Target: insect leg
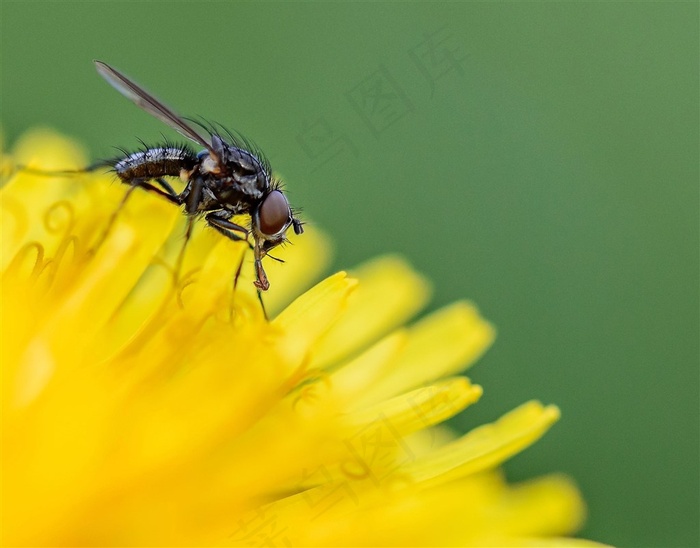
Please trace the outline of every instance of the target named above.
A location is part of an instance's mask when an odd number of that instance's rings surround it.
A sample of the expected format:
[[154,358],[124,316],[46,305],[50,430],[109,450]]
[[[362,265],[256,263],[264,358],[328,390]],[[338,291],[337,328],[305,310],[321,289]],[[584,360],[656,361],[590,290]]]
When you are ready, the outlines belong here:
[[[212,212],[206,215],[205,219],[210,226],[226,237],[234,241],[246,241],[251,250],[256,249],[247,240],[249,231],[243,227],[234,223],[229,220],[231,214],[224,210]],[[235,292],[243,263],[243,256],[234,276],[233,288]],[[267,318],[264,305],[259,295],[258,295],[265,317]],[[236,233],[242,233],[242,236]]]
[[163,197],[169,201],[177,205],[182,205],[182,200],[178,194],[172,189],[168,183],[161,179],[155,179],[166,191],[162,190],[151,183],[143,181],[132,183],[132,186],[136,186],[148,191],[153,192]]
[[[235,241],[247,240],[248,230],[228,220],[230,216],[227,211],[215,211],[205,216],[206,220],[211,227],[227,237]],[[261,262],[265,252],[260,244],[257,240],[255,246],[248,244],[254,253],[254,259],[256,278],[254,284],[258,290],[260,300],[262,305],[262,300],[260,296],[260,291],[266,291],[269,287],[269,283]],[[235,232],[245,233],[245,237],[238,236]]]
[[166,180],[162,177],[157,177],[159,178],[154,179],[162,189],[166,191],[168,195],[172,196],[173,197],[178,197],[179,195]]
[[128,181],[129,187],[122,199],[110,216],[103,230],[98,239],[91,248],[90,252],[93,253],[102,245],[108,236],[119,215],[125,206],[133,191],[137,188],[141,188],[148,191],[154,192],[162,196],[172,202],[179,205],[181,202],[178,195],[174,191],[167,182],[163,181],[172,193],[164,191],[156,187],[144,179],[139,178]]
[[[205,216],[207,223],[213,228],[225,236],[234,241],[242,241],[246,240],[249,233],[247,229],[228,220],[230,218],[230,214],[225,211],[216,211],[210,213]],[[236,232],[243,234],[243,236],[236,234]]]
[[34,175],[50,177],[79,175],[89,173],[103,169],[112,167],[111,163],[107,161],[100,161],[80,169],[52,170],[43,170],[19,164],[12,169],[14,170],[27,173]]
[[[242,256],[234,275],[232,297],[230,307],[230,316],[233,317],[233,312],[234,298],[238,282],[238,280],[242,270],[244,260],[244,256]],[[269,319],[264,302],[262,298],[262,291],[257,287],[257,283],[256,281],[257,297],[265,320],[269,320]],[[243,239],[230,232],[226,232],[210,222],[209,225],[218,230],[223,234],[235,241],[239,241]],[[249,244],[252,250],[256,249],[251,245]]]
[[[224,210],[211,212],[204,217],[209,225],[220,233],[234,241],[247,241],[247,237],[250,233],[247,229],[230,221],[230,213]],[[248,242],[250,249],[253,250],[256,256],[255,262],[256,280],[254,283],[257,289],[257,297],[260,304],[265,320],[269,319],[266,310],[262,297],[262,290],[267,289],[269,285],[258,256],[257,248]],[[242,258],[235,273],[233,288],[235,292],[242,267],[243,261]],[[244,233],[244,236],[239,236],[236,232]]]
[[254,260],[256,276],[256,280],[254,284],[259,291],[266,291],[269,289],[270,285],[268,280],[264,269],[262,265],[262,252],[260,246],[256,245],[254,249]]
[[187,189],[188,193],[183,201],[178,194],[177,198],[180,205],[184,200],[185,208],[185,212],[187,215],[187,221],[183,244],[176,260],[174,272],[174,281],[176,286],[178,283],[183,262],[186,248],[192,233],[193,226],[195,221],[198,207],[201,201],[202,191],[204,183],[200,177],[196,177],[190,181]]
[[184,201],[185,205],[185,212],[190,216],[196,215],[199,205],[202,200],[202,193],[204,186],[203,180],[198,176],[190,181],[186,190],[188,193]]

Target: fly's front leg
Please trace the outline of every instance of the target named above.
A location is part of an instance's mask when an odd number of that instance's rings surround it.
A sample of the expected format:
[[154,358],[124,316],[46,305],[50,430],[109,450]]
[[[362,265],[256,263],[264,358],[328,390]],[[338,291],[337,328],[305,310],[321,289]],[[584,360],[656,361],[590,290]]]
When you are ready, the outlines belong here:
[[270,285],[267,276],[264,269],[262,265],[262,261],[263,253],[260,245],[256,244],[254,249],[255,263],[256,280],[254,284],[258,290],[258,294],[260,295],[260,292],[269,290]]
[[[247,240],[249,233],[247,229],[229,221],[230,215],[227,211],[218,211],[207,214],[206,219],[210,226],[229,238],[235,241]],[[262,258],[265,254],[260,243],[256,241],[255,247],[249,243],[249,247],[253,250],[255,267],[256,279],[254,283],[260,297],[260,292],[269,289],[269,283],[265,272],[262,265]],[[244,233],[244,237],[238,235],[236,232]]]

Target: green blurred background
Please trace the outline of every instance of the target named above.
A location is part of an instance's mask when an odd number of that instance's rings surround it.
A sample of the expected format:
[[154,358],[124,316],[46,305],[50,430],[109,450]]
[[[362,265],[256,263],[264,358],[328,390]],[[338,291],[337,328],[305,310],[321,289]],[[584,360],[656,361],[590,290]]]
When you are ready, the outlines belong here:
[[559,469],[575,477],[588,501],[590,516],[582,536],[622,546],[697,546],[699,513],[698,212],[698,4],[694,2],[358,3],[2,2],[2,126],[10,142],[28,128],[47,124],[86,142],[95,157],[114,155],[113,146],[135,146],[137,136],[148,142],[175,134],[124,100],[96,75],[91,60],[96,57],[115,65],[184,113],[218,120],[255,140],[288,181],[293,203],[332,235],[337,245],[335,268],[344,268],[386,251],[400,252],[436,283],[433,309],[460,298],[472,298],[499,329],[499,340],[469,375],[486,388],[482,401],[454,422],[462,430],[490,420],[531,397],[560,405],[564,418],[541,442],[507,464],[506,472],[513,481]]

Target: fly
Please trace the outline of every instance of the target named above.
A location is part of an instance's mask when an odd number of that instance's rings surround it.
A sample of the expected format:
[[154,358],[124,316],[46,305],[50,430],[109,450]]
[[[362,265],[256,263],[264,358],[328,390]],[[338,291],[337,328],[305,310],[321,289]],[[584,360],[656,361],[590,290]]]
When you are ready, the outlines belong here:
[[[270,285],[261,261],[274,248],[286,241],[286,234],[290,226],[297,235],[303,232],[302,223],[294,214],[285,195],[280,188],[279,182],[272,178],[270,165],[260,154],[249,151],[249,146],[228,133],[229,143],[215,129],[207,130],[208,137],[204,136],[188,122],[119,71],[100,61],[95,61],[97,71],[110,85],[145,111],[163,122],[204,149],[197,153],[186,146],[171,146],[149,147],[101,165],[112,167],[121,181],[130,186],[129,193],[138,187],[159,195],[177,206],[183,206],[187,219],[185,242],[189,239],[195,219],[202,215],[208,225],[232,241],[246,241],[253,250],[255,270],[254,284],[259,291],[266,291]],[[179,193],[172,188],[165,177],[179,177],[186,187]],[[249,229],[231,221],[235,215],[248,215],[251,219]],[[182,252],[175,269],[178,273]]]

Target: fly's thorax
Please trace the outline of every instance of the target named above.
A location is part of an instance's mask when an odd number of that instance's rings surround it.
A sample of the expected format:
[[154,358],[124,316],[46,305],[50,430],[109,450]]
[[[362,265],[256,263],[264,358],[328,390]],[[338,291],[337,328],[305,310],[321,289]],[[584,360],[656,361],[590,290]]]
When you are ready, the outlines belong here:
[[204,177],[206,186],[213,192],[222,203],[236,203],[244,200],[252,208],[268,193],[271,186],[270,177],[264,164],[248,151],[218,141],[217,153],[218,157],[213,156],[206,150],[200,152],[198,156],[199,162],[199,173]]
[[261,199],[269,192],[271,184],[270,176],[264,165],[251,153],[246,150],[231,146],[227,150],[226,165],[227,169],[227,173],[232,179],[233,183],[239,186],[241,190],[252,198]]
[[223,160],[225,163],[231,170],[247,174],[265,172],[265,169],[259,159],[254,155],[248,151],[228,144],[225,149],[225,156]]
[[254,210],[263,198],[265,194],[265,185],[259,183],[258,178],[245,178],[234,176],[209,176],[205,178],[205,187],[215,196],[217,200],[222,206],[229,205],[233,206],[238,210],[245,209],[242,212],[248,213]]

